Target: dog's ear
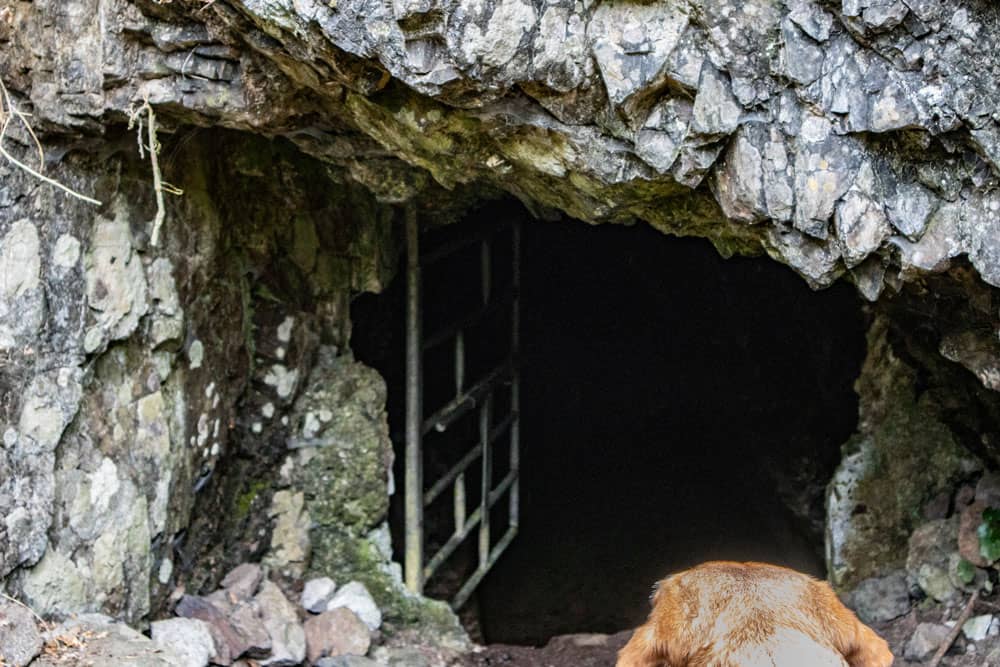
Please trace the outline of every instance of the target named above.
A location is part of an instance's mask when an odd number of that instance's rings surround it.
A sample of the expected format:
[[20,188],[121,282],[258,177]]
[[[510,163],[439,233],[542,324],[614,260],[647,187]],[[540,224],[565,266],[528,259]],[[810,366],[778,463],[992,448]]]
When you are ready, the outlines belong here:
[[651,606],[655,606],[660,593],[662,581],[658,581],[653,584],[651,594],[650,592],[649,601]]

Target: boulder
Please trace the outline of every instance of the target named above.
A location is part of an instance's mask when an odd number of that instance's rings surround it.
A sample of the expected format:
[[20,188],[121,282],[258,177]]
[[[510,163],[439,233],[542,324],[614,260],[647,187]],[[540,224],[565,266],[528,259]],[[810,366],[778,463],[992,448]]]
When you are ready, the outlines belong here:
[[0,597],[0,665],[8,665],[12,667],[23,667],[31,662],[40,652],[43,646],[43,642],[34,615],[28,608]]
[[301,598],[301,604],[304,609],[312,613],[321,613],[327,610],[327,605],[334,596],[336,589],[336,585],[334,581],[328,577],[321,577],[308,580],[304,586]]
[[203,621],[192,618],[174,618],[153,622],[150,627],[152,640],[156,645],[174,653],[178,659],[177,667],[205,667],[216,654],[215,645],[209,626]]
[[861,582],[847,597],[847,603],[865,623],[880,623],[900,617],[909,611],[910,605],[909,587],[905,571],[898,571],[884,577],[869,578]]
[[263,577],[263,572],[261,566],[257,564],[245,563],[234,568],[221,582],[223,588],[240,600],[250,599],[255,593]]
[[347,584],[339,590],[336,593],[327,605],[327,611],[342,607],[346,607],[355,613],[371,631],[375,631],[381,626],[382,614],[373,598],[365,586],[360,582],[355,581]]
[[263,624],[269,634],[271,643],[271,655],[260,664],[278,667],[296,665],[302,662],[306,655],[306,636],[298,617],[296,608],[285,596],[277,585],[266,580],[261,586],[255,600],[259,606]]
[[954,599],[958,593],[958,587],[954,583],[950,569],[951,557],[958,552],[958,516],[950,519],[933,521],[919,527],[910,537],[906,565],[909,578],[915,583],[929,596],[938,601],[949,601]]
[[309,661],[314,663],[325,657],[334,657],[348,655],[364,656],[370,648],[371,641],[368,627],[356,614],[346,607],[339,607],[308,619],[305,624],[305,634]]

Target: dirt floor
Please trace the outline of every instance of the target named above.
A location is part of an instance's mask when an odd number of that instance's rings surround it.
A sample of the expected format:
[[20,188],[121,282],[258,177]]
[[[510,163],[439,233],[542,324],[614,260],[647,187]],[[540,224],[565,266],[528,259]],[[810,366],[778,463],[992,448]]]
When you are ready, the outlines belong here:
[[613,635],[589,634],[567,635],[554,638],[544,647],[538,648],[502,645],[490,645],[479,652],[468,655],[456,667],[605,667],[614,665],[617,652],[629,639],[631,630]]

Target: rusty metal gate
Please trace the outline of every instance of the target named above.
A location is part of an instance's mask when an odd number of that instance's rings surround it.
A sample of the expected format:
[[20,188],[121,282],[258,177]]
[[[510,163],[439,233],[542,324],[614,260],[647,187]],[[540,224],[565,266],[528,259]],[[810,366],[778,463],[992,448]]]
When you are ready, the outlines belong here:
[[[416,211],[412,205],[406,209],[407,279],[405,521],[405,581],[411,591],[422,594],[426,582],[466,539],[478,532],[478,563],[451,601],[453,609],[461,607],[514,538],[518,528],[519,500],[519,341],[520,221],[512,218],[495,225],[479,225],[475,232],[421,253],[421,238]],[[472,312],[457,313],[450,324],[427,334],[423,331],[424,309],[423,298],[433,299],[435,294],[424,295],[422,269],[455,254],[474,252],[478,244],[481,301]],[[509,347],[502,361],[476,378],[466,378],[466,332],[490,314],[509,307]],[[471,419],[473,410],[478,418],[477,436],[463,448],[464,454],[437,478],[425,483],[424,444],[428,434],[445,432],[464,416]],[[454,397],[440,405],[425,407],[424,356],[432,349],[451,344],[453,352]],[[450,489],[454,520],[453,533],[432,553],[428,553],[424,521],[425,510]],[[506,285],[499,289],[495,283],[491,246],[509,233],[512,263]],[[493,464],[499,441],[509,437],[509,468],[496,484]],[[478,477],[478,504],[470,514],[467,499],[467,477]],[[491,526],[491,510],[506,497],[506,525]],[[503,414],[495,414],[498,394],[509,391],[503,398]],[[456,276],[455,280],[469,280],[471,276]]]

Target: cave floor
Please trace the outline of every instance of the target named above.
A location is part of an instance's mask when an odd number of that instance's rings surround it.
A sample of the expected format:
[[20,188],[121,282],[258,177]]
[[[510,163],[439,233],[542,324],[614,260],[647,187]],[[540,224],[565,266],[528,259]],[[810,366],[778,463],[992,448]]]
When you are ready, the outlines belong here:
[[[614,667],[617,652],[629,639],[632,631],[624,631],[612,635],[594,634],[563,635],[554,638],[542,647],[511,646],[498,644],[487,646],[465,656],[454,663],[455,667]],[[939,613],[919,616],[913,613],[890,622],[874,625],[878,633],[888,641],[896,658],[893,667],[918,667],[929,662],[911,662],[902,658],[904,646],[920,621],[940,621]],[[975,645],[972,652],[968,651],[969,643],[960,637],[941,663],[941,667],[997,667],[988,663],[987,654],[1000,647],[1000,638],[991,637]]]

